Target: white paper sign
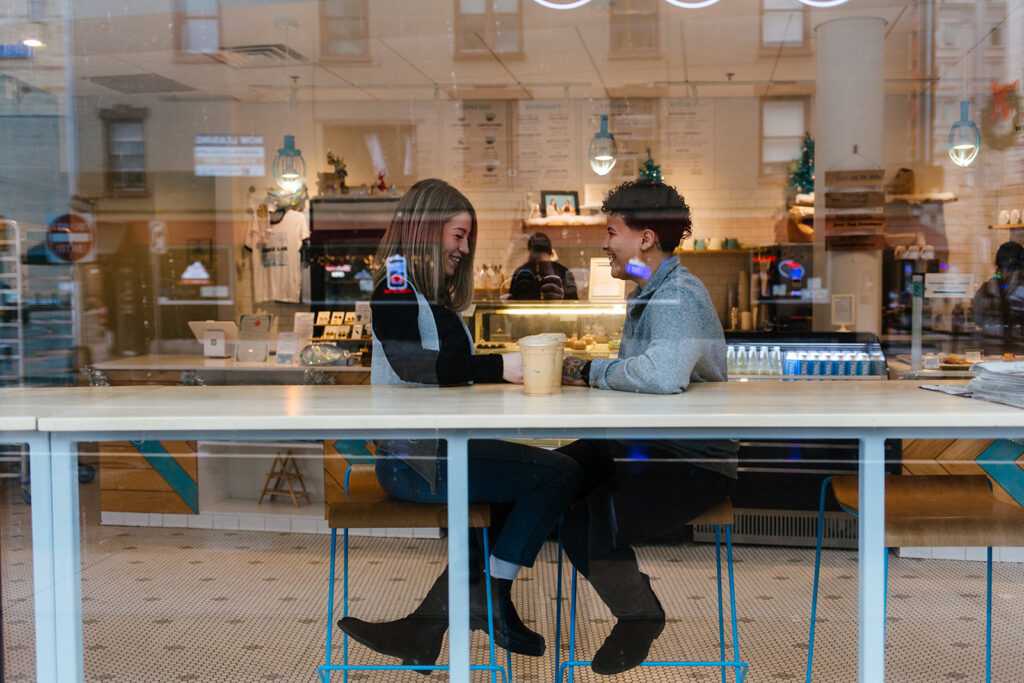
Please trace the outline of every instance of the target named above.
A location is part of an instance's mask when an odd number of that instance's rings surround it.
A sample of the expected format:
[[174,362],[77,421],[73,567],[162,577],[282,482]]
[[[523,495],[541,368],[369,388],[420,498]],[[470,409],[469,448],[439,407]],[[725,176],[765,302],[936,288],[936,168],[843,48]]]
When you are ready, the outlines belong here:
[[302,344],[306,344],[314,335],[314,320],[315,314],[312,312],[296,312],[294,315],[293,330]]
[[517,160],[516,172],[519,184],[530,189],[551,189],[566,186],[567,179],[573,178],[577,156],[575,152],[575,113],[571,104],[563,100],[526,100],[518,102],[515,136]]
[[707,189],[713,187],[713,168],[715,131],[713,102],[672,98],[662,100],[662,119],[665,139],[662,149],[662,159],[655,161],[662,163],[664,175],[672,183],[688,189]]
[[928,298],[972,298],[975,292],[974,279],[974,273],[927,273],[925,277],[925,291],[924,296]]
[[299,340],[299,336],[294,333],[280,333],[277,338],[276,359],[276,364],[294,364],[298,352]]

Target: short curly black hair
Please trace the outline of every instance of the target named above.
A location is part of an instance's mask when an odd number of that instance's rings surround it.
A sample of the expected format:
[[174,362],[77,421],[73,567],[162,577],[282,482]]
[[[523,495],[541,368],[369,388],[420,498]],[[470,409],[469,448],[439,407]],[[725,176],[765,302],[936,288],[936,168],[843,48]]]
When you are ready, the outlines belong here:
[[605,214],[621,216],[628,227],[634,230],[652,229],[658,237],[658,246],[663,251],[672,252],[682,240],[690,236],[692,232],[692,224],[689,206],[675,188],[664,183],[648,179],[628,181],[611,190],[605,198],[601,208]]

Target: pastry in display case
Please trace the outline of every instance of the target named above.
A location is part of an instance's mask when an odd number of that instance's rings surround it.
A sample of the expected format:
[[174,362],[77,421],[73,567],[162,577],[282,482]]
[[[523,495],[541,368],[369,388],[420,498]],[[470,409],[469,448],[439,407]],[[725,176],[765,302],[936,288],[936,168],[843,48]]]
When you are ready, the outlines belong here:
[[552,301],[548,302],[480,302],[476,304],[473,316],[473,328],[477,353],[502,353],[517,350],[516,341],[522,337],[545,333],[561,333],[567,337],[566,350],[581,358],[614,357],[618,354],[619,338],[625,319],[625,302],[600,302]]

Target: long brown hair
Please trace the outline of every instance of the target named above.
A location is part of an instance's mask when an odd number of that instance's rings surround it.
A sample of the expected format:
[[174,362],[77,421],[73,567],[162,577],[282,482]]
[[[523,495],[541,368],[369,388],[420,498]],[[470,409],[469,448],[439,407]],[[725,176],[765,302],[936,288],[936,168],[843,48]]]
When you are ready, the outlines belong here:
[[[462,311],[471,304],[473,295],[473,263],[477,234],[477,217],[474,207],[463,194],[446,182],[436,179],[426,179],[415,183],[399,202],[394,215],[382,239],[376,255],[379,266],[374,278],[375,288],[386,277],[386,258],[399,254],[406,258],[407,277],[414,287],[426,297],[454,311]],[[469,213],[472,223],[469,237],[469,252],[460,262],[453,275],[449,277],[444,273],[441,246],[444,224],[461,211]]]

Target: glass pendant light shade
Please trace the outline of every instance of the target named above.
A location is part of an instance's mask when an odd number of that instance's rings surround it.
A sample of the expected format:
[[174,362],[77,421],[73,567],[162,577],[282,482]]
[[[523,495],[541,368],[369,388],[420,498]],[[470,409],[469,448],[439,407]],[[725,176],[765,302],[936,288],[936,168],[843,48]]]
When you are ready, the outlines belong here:
[[980,148],[981,138],[980,132],[977,126],[969,117],[969,101],[965,100],[960,102],[960,120],[953,125],[950,131],[947,142],[947,148],[950,159],[957,165],[961,167],[967,167],[974,161],[978,154]]
[[46,47],[45,36],[45,26],[40,22],[32,22],[26,26],[23,38],[20,41],[22,45],[33,48]]
[[617,145],[613,135],[608,132],[608,115],[602,114],[601,118],[600,131],[594,135],[589,146],[588,156],[591,167],[596,174],[602,176],[607,175],[614,167],[617,161]]
[[306,172],[306,166],[300,150],[295,148],[293,135],[284,135],[284,147],[277,149],[277,155],[273,162],[273,174],[278,186],[287,192],[292,193],[297,192],[304,184]]

